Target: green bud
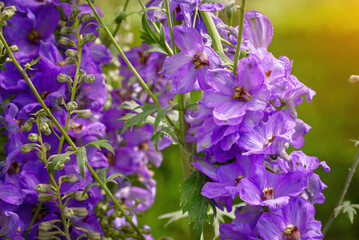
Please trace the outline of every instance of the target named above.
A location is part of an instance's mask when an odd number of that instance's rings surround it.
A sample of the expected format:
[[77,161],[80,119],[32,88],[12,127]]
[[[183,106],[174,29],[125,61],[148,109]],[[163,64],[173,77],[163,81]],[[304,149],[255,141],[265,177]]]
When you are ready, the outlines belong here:
[[71,174],[67,175],[64,175],[59,178],[59,182],[62,183],[60,182],[74,183],[78,181],[79,180],[76,174]]
[[38,196],[38,201],[44,203],[42,202],[47,202],[52,200],[54,196],[52,194],[40,193]]
[[57,81],[62,82],[70,82],[71,84],[72,80],[70,76],[66,74],[60,73],[57,77]]
[[96,39],[96,35],[95,37],[94,33],[91,33],[87,34],[83,37],[82,42],[82,44],[86,44],[87,43],[95,40]]
[[81,110],[74,110],[73,113],[76,113],[79,118],[89,118],[93,115],[90,109],[85,109]]
[[88,215],[88,210],[86,208],[82,207],[73,207],[72,209],[74,213],[75,216],[80,217],[84,217]]
[[35,189],[38,193],[46,193],[50,191],[52,187],[52,185],[48,184],[38,184]]
[[91,240],[101,240],[101,236],[100,233],[91,231],[89,231],[86,235],[87,238]]
[[67,107],[66,105],[68,111],[71,111],[79,109],[78,108],[78,103],[74,101],[67,103]]
[[77,16],[80,11],[78,7],[73,7],[72,10],[72,14],[75,16]]
[[68,65],[72,65],[77,63],[77,58],[75,57],[68,57],[65,59],[65,63]]
[[71,49],[67,49],[65,53],[66,56],[69,57],[76,57],[78,52],[75,50]]
[[42,132],[47,136],[48,136],[52,133],[50,128],[49,128],[44,131]]
[[2,2],[0,2],[0,11],[3,7],[4,9],[4,3]]
[[40,130],[43,132],[47,130],[48,128],[49,130],[49,126],[48,123],[44,122],[40,123]]
[[76,28],[72,27],[62,27],[60,31],[60,34],[63,35],[76,34]]
[[27,153],[35,149],[35,144],[31,143],[27,144],[24,144],[22,147],[21,152],[23,153]]
[[240,50],[240,58],[244,58],[248,57],[249,53],[250,53],[248,49],[242,49],[244,50]]
[[86,75],[84,81],[87,83],[93,83],[95,80],[95,78],[93,74],[88,74],[90,75]]
[[39,140],[39,136],[38,135],[34,133],[30,133],[28,136],[28,140],[32,142],[37,142]]
[[56,169],[56,171],[64,169],[65,166],[63,162],[58,162],[54,168],[55,171]]
[[61,36],[59,40],[59,43],[63,45],[69,45],[75,47],[76,47],[76,45],[74,41],[66,37],[62,36]]
[[10,45],[10,50],[13,52],[18,52],[19,50],[18,46],[16,45],[12,45],[11,47]]
[[15,13],[17,10],[15,6],[9,6],[5,7],[2,13],[2,19],[7,20],[11,19],[15,14]]
[[64,215],[66,218],[70,218],[74,216],[74,212],[72,208],[65,207],[64,211]]
[[87,199],[88,199],[89,195],[86,193],[83,194],[83,191],[75,191],[77,192],[73,192],[73,198],[78,201],[83,201]]
[[51,149],[51,145],[48,143],[46,142],[44,143],[45,151],[50,151]]
[[47,232],[53,229],[54,225],[51,221],[47,222],[43,222],[39,224],[38,229],[39,232]]
[[33,124],[35,121],[35,119],[34,118],[30,118],[29,120],[24,123],[23,130],[26,131],[31,131]]
[[86,22],[95,18],[89,13],[81,15],[80,20],[82,22]]

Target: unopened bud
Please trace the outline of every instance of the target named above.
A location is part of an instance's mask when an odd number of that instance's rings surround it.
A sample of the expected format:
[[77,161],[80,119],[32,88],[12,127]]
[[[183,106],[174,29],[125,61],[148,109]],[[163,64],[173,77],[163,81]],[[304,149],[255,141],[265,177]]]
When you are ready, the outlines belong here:
[[66,74],[61,73],[57,76],[57,80],[60,82],[70,82],[71,84],[72,80],[70,76]]
[[54,168],[54,170],[58,171],[64,169],[65,166],[63,162],[58,162]]
[[91,231],[89,231],[86,235],[87,238],[91,240],[101,240],[101,236],[100,233]]
[[31,131],[33,124],[35,121],[35,119],[34,118],[30,118],[29,120],[24,123],[23,130],[26,131]]
[[64,175],[59,178],[59,182],[61,182],[74,183],[78,181],[78,178],[76,174],[70,174],[68,175]]
[[73,7],[72,9],[72,13],[75,17],[80,11],[81,10],[77,7]]
[[2,2],[0,2],[0,11],[3,7],[4,9],[4,3]]
[[95,18],[89,13],[81,15],[80,20],[82,22],[86,22]]
[[43,222],[39,224],[38,229],[39,232],[47,232],[53,229],[54,225],[52,222]]
[[72,65],[77,63],[77,58],[75,57],[68,57],[65,59],[65,63],[68,65]]
[[66,56],[69,57],[76,57],[78,52],[75,50],[71,49],[67,49],[65,53]]
[[38,193],[46,193],[50,191],[52,187],[52,185],[48,184],[38,184],[35,189]]
[[86,44],[87,43],[95,40],[96,39],[96,35],[95,37],[94,33],[91,33],[87,34],[83,37],[82,42],[82,44]]
[[50,128],[49,128],[44,131],[42,132],[47,136],[48,136],[52,133]]
[[63,45],[68,45],[76,47],[76,45],[74,41],[66,37],[62,36],[61,36],[59,40],[59,43]]
[[349,82],[354,84],[355,83],[359,83],[359,75],[351,75],[348,80]]
[[250,53],[248,49],[242,49],[244,50],[240,50],[240,58],[244,58],[248,57],[249,53]]
[[45,151],[50,151],[51,149],[51,145],[48,143],[46,142],[44,143]]
[[86,208],[82,207],[73,207],[72,209],[74,213],[75,216],[80,217],[84,217],[88,215],[88,210]]
[[5,7],[2,13],[2,19],[7,20],[11,19],[15,14],[16,10],[17,11],[15,6],[7,6],[9,7]]
[[95,78],[93,74],[88,74],[90,75],[86,75],[84,81],[87,83],[93,83],[95,80]]
[[18,52],[19,50],[18,46],[16,45],[12,45],[11,47],[10,45],[10,50],[13,52]]
[[68,111],[72,111],[78,109],[78,103],[74,101],[67,103],[67,109]]
[[23,153],[27,153],[35,149],[35,144],[30,143],[28,144],[24,144],[22,147],[21,152]]
[[50,128],[49,127],[48,123],[44,122],[40,124],[40,129],[41,131],[45,131]]
[[60,31],[60,34],[63,35],[75,34],[76,32],[76,28],[72,27],[62,27]]
[[64,212],[64,214],[66,218],[70,218],[74,216],[74,212],[72,208],[69,208],[65,207]]
[[41,202],[47,202],[52,200],[53,199],[53,195],[52,194],[40,193],[38,196],[38,201]]
[[39,136],[38,135],[34,133],[30,133],[28,137],[28,140],[32,142],[37,142],[39,140]]
[[89,118],[93,115],[90,109],[85,109],[81,110],[74,110],[73,113],[76,113],[79,118]]
[[89,195],[88,194],[83,192],[84,191],[77,191],[73,193],[73,198],[78,201],[83,201],[87,199],[88,199]]

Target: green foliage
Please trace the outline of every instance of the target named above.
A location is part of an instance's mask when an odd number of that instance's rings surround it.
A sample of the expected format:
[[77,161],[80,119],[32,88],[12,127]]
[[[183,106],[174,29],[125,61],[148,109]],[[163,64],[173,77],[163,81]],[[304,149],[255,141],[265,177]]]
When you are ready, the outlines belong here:
[[49,173],[51,173],[54,169],[57,164],[63,163],[67,161],[69,156],[70,156],[76,152],[74,151],[68,151],[62,154],[59,154],[50,156],[49,160],[52,159],[50,163],[49,162],[47,168]]
[[175,129],[172,127],[163,127],[152,136],[151,140],[154,144],[156,150],[159,151],[158,148],[158,142],[166,135],[170,137],[171,137],[175,144],[177,144],[183,147],[183,145],[180,141],[176,134],[175,133]]
[[344,213],[348,213],[348,216],[351,223],[353,224],[354,220],[354,215],[356,215],[356,209],[359,209],[359,204],[351,204],[351,202],[349,201],[344,201],[343,204],[335,208],[334,212],[336,217],[341,213],[346,214]]
[[83,178],[84,180],[85,178],[85,174],[84,170],[86,162],[88,161],[87,158],[86,148],[84,146],[79,148],[78,147],[77,157],[76,159],[78,164],[79,170]]
[[24,67],[25,72],[27,69],[33,70],[35,69],[30,68],[33,66],[40,60],[42,56],[37,57],[39,58],[33,59],[30,63],[26,63]]
[[114,156],[115,154],[113,147],[108,143],[108,140],[97,140],[92,142],[91,142],[85,145],[85,147],[90,146],[96,147],[100,152],[102,147],[103,148],[104,148],[111,152]]
[[211,206],[216,215],[216,208],[214,203],[212,199],[208,199],[201,194],[202,186],[209,180],[206,176],[199,171],[195,171],[181,184],[180,188],[181,194],[180,201],[183,208],[183,213],[188,212],[189,222],[193,224],[195,231],[196,239],[200,239],[204,222],[210,223],[210,218],[207,211],[209,206]]
[[224,65],[225,65],[229,66],[233,68],[234,63],[233,62],[229,57],[222,52],[220,51],[216,51],[216,52],[221,59]]
[[230,5],[235,3],[235,0],[203,0],[199,5],[206,3],[217,3],[225,5]]

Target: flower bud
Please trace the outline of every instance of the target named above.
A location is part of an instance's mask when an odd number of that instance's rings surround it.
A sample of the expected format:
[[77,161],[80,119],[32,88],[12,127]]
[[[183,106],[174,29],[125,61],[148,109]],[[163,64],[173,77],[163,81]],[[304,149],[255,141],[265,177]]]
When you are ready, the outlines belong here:
[[94,33],[91,33],[87,34],[83,37],[82,42],[82,44],[86,44],[87,43],[95,40],[96,39],[96,35],[95,37]]
[[84,217],[88,215],[88,210],[86,208],[82,207],[73,207],[72,209],[74,213],[75,216],[80,217]]
[[354,84],[355,83],[359,83],[359,75],[351,75],[348,80],[349,82]]
[[35,149],[35,144],[31,143],[27,144],[24,144],[22,147],[21,152],[23,153],[27,153]]
[[87,238],[91,240],[101,240],[101,236],[100,233],[91,231],[89,231],[86,235]]
[[75,50],[71,49],[67,49],[65,53],[66,56],[69,57],[76,57],[78,52]]
[[28,140],[32,142],[37,142],[39,140],[39,136],[38,135],[34,133],[30,133],[28,136]]
[[83,201],[87,199],[88,199],[89,195],[86,193],[83,194],[83,191],[77,191],[73,193],[73,198],[78,201]]
[[75,47],[76,47],[76,45],[74,41],[66,37],[62,36],[61,36],[59,40],[59,43],[63,45],[69,45]]
[[44,131],[42,132],[47,136],[48,136],[52,133],[50,128],[49,128]]
[[77,58],[75,57],[69,57],[65,59],[65,63],[68,65],[72,65],[77,63]]
[[81,15],[80,20],[82,22],[86,22],[95,18],[89,13]]
[[48,129],[49,129],[49,127],[48,123],[44,122],[42,123],[40,123],[40,130],[44,132],[45,131]]
[[72,27],[62,27],[60,31],[60,34],[63,35],[75,34],[76,32],[76,28]]
[[57,77],[57,81],[62,82],[70,82],[71,84],[72,80],[70,76],[66,74],[60,73]]
[[79,118],[89,118],[93,115],[90,109],[85,109],[81,110],[74,110],[73,113],[76,113]]
[[46,142],[44,143],[45,151],[50,151],[51,149],[51,145],[48,143]]
[[64,175],[59,178],[59,182],[62,183],[60,182],[74,183],[78,181],[78,178],[76,174],[71,174],[67,175]]
[[15,14],[15,13],[17,10],[15,6],[9,6],[5,7],[2,13],[2,19],[7,20],[11,19]]
[[0,2],[0,11],[3,7],[4,9],[4,3],[2,2]]
[[78,109],[78,103],[74,101],[67,103],[67,109],[68,111],[72,111]]
[[13,52],[18,52],[19,50],[18,46],[16,45],[12,45],[11,47],[10,45],[10,50]]
[[52,200],[53,196],[52,194],[40,193],[38,196],[38,201],[44,203],[42,202],[47,202]]
[[78,7],[73,7],[72,10],[72,14],[75,16],[77,16],[80,11]]
[[93,74],[88,74],[90,75],[86,75],[84,81],[87,83],[93,83],[95,80],[95,78]]
[[54,225],[51,221],[47,221],[49,222],[43,222],[39,224],[38,229],[39,232],[47,232],[53,229]]
[[64,211],[64,215],[66,218],[70,218],[74,216],[74,212],[72,208],[65,207]]
[[34,118],[30,118],[29,120],[24,123],[23,130],[26,131],[31,131],[33,124],[35,121],[35,119]]
[[35,189],[38,193],[46,193],[50,191],[52,187],[52,185],[48,184],[38,184]]
[[244,50],[240,50],[240,58],[244,58],[248,57],[249,53],[250,53],[248,49],[242,49]]
[[65,166],[63,162],[58,162],[54,168],[55,171],[56,169],[56,171],[64,169]]

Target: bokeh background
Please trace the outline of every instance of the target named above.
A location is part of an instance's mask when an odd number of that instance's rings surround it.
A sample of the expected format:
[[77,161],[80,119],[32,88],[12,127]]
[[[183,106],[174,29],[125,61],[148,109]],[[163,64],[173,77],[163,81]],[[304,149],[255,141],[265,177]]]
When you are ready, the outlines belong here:
[[[260,11],[270,18],[274,27],[274,37],[269,49],[277,57],[285,55],[294,61],[292,73],[305,84],[315,90],[317,94],[309,105],[305,101],[298,109],[299,117],[312,126],[312,130],[305,136],[306,143],[302,149],[307,155],[317,156],[321,160],[326,161],[331,168],[331,172],[327,173],[321,170],[317,171],[323,182],[329,186],[324,192],[326,199],[324,204],[316,205],[316,218],[325,225],[340,196],[347,174],[358,150],[350,140],[359,138],[359,84],[349,84],[348,77],[353,74],[359,74],[359,0],[248,0],[247,10],[256,10]],[[171,148],[164,151],[164,161],[160,169],[155,169],[158,186],[156,201],[152,208],[140,217],[140,222],[149,224],[152,228],[153,235],[157,240],[162,236],[169,236],[175,239],[188,239],[187,226],[187,220],[183,219],[164,227],[166,220],[157,219],[159,215],[179,210],[179,185],[183,179],[179,154],[177,148]],[[357,240],[359,235],[359,217],[355,217],[353,226],[346,215],[341,215],[335,221],[325,239],[334,239]],[[113,19],[118,8],[124,4],[125,0],[99,0],[95,2],[104,13],[105,21],[109,27],[114,27]],[[130,46],[139,46],[140,15],[132,14],[127,21],[134,41]],[[353,203],[359,203],[359,171],[354,178],[346,198]],[[135,12],[141,9],[137,0],[130,0],[129,12]]]

